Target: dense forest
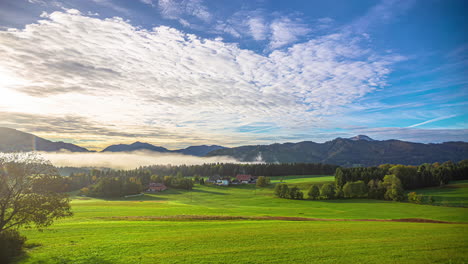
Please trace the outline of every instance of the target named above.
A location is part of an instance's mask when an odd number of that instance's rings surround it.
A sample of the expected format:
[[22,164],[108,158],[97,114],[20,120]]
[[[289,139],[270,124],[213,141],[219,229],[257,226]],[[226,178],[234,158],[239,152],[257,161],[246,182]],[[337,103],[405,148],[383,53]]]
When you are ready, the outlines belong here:
[[[320,199],[363,198],[402,201],[406,200],[410,202],[419,203],[425,202],[432,203],[432,197],[424,197],[413,191],[405,195],[405,190],[411,190],[419,188],[439,186],[444,185],[453,180],[464,180],[468,179],[468,160],[464,160],[457,163],[449,161],[442,163],[424,164],[417,166],[411,166],[384,164],[377,167],[337,168],[335,175],[335,184],[311,185],[307,193],[307,199],[313,200]],[[287,184],[279,184],[275,186],[275,195],[280,198],[293,199],[305,199],[304,195],[297,187],[289,188]]]
[[384,164],[377,167],[341,168],[336,169],[335,180],[336,185],[342,187],[348,182],[362,181],[367,185],[371,180],[380,181],[384,179],[385,175],[395,175],[401,182],[403,188],[408,190],[412,189],[442,185],[447,183],[451,180],[461,180],[468,179],[468,160],[464,160],[457,163],[455,163],[448,161],[441,164],[437,163],[430,164],[426,163],[418,166],[392,165],[388,164]]
[[332,175],[338,167],[337,165],[333,165],[317,163],[256,163],[250,164],[228,163],[218,163],[214,164],[192,165],[167,166],[169,165],[156,165],[142,168],[140,169],[152,171],[151,173],[159,175],[176,175],[180,173],[184,176],[193,176],[198,175],[209,176],[218,175],[222,176],[233,177],[238,174],[249,174],[255,176],[273,176],[296,175]]

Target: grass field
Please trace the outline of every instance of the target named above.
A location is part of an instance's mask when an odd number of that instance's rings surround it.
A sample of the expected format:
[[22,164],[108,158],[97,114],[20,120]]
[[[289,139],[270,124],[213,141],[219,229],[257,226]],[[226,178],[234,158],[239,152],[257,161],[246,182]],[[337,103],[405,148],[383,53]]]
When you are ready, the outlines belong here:
[[427,188],[416,190],[417,194],[422,194],[425,196],[433,196],[435,205],[452,206],[461,206],[468,207],[468,181],[464,181],[460,181],[452,183],[446,185],[441,187],[431,188]]
[[[22,233],[28,237],[30,245],[38,245],[28,250],[28,254],[18,262],[23,263],[321,263],[468,263],[468,208],[424,205],[370,200],[302,201],[273,198],[273,188],[257,188],[245,185],[225,187],[197,185],[193,191],[169,190],[165,192],[120,200],[106,200],[74,196],[72,203],[74,217],[61,220],[43,232],[23,229]],[[331,219],[381,219],[422,218],[455,222],[461,224],[437,224],[429,223],[321,221],[235,220],[178,220],[176,216],[182,215],[199,216],[246,216],[253,217],[272,216],[305,217]],[[300,177],[292,176],[285,179],[288,184],[301,184],[330,181],[328,177]],[[166,215],[170,221],[150,219]],[[460,192],[465,193],[468,189],[463,187]]]

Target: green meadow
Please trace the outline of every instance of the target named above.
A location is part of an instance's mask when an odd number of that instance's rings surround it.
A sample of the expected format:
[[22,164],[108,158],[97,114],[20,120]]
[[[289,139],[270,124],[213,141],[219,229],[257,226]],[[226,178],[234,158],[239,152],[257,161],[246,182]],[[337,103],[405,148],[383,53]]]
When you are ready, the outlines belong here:
[[451,183],[441,187],[429,188],[420,189],[415,191],[419,194],[426,196],[432,196],[434,200],[434,205],[451,206],[459,206],[468,207],[468,180],[463,181],[459,181],[455,183]]
[[[160,193],[118,200],[107,200],[73,196],[72,205],[74,216],[57,222],[42,232],[32,229],[21,230],[28,238],[28,253],[20,259],[18,263],[468,263],[468,207],[436,206],[362,199],[350,200],[314,201],[281,199],[273,197],[273,188],[257,188],[251,185],[242,185],[225,187],[208,185],[204,186],[196,185],[193,191],[170,190]],[[454,184],[456,192],[445,192],[443,188],[420,190],[426,195],[432,195],[447,206],[455,199],[465,200],[468,189],[465,181]],[[286,183],[303,187],[314,183],[319,184],[334,180],[329,176],[289,176],[282,179]],[[388,222],[372,220],[407,219],[420,218],[452,222],[451,224],[438,223]],[[292,221],[278,220],[274,217],[296,217],[338,221]],[[272,179],[273,183],[280,182],[280,177]]]

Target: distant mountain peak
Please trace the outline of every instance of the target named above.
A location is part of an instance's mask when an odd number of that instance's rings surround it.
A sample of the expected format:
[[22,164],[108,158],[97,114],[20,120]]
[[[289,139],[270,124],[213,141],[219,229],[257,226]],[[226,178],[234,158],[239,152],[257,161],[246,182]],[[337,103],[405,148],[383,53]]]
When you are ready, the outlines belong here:
[[347,138],[354,141],[361,141],[359,140],[366,141],[377,141],[365,135],[358,135],[350,138]]
[[201,156],[199,157],[204,156],[213,151],[221,149],[225,149],[225,147],[216,145],[200,145],[198,146],[190,146],[184,149],[181,149],[173,151],[174,152],[184,154],[186,155]]
[[126,152],[140,150],[146,150],[158,152],[170,152],[166,148],[152,145],[152,144],[147,143],[138,141],[135,142],[130,144],[122,144],[112,145],[105,148],[102,152]]
[[60,151],[64,150],[74,152],[89,152],[87,149],[70,143],[66,143],[62,141],[56,142],[51,141],[34,135],[29,133],[23,132],[15,129],[4,127],[0,127],[0,152],[6,152],[29,151]]

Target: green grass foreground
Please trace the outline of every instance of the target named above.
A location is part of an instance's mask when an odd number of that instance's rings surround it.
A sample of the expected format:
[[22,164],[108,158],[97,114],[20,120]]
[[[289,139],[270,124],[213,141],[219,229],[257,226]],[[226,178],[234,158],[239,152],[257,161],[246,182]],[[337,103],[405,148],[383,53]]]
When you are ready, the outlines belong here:
[[[19,262],[24,263],[218,263],[468,263],[468,208],[424,205],[372,200],[301,201],[273,198],[273,188],[257,188],[245,185],[226,187],[197,185],[193,191],[170,190],[166,192],[119,200],[106,200],[75,196],[71,205],[76,216],[61,220],[43,232],[23,229],[22,233],[28,237],[29,244],[34,245]],[[177,219],[177,216],[220,216],[266,217],[294,217],[336,219],[386,219],[419,218],[455,222],[460,224],[381,222],[244,220],[223,220]],[[304,186],[313,182],[323,182],[331,179],[326,177],[289,177],[284,180],[288,183]],[[459,191],[463,197],[468,189],[463,187]],[[156,218],[167,217],[165,221]]]

